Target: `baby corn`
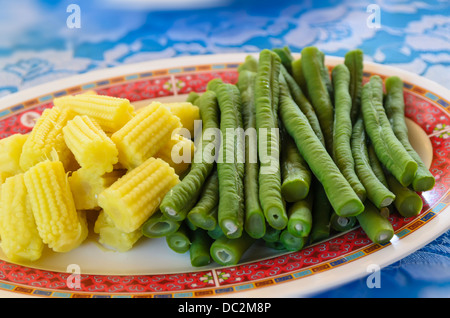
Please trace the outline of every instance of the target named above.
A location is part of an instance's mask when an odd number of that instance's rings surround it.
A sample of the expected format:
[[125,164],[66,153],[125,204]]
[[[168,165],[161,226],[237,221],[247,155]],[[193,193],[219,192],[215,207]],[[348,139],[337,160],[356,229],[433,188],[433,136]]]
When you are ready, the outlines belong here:
[[174,170],[169,164],[160,159],[151,157],[142,164],[129,172],[106,189],[98,196],[98,201],[99,205],[112,220],[118,229],[124,232],[129,233],[136,230],[157,210],[162,199],[167,192],[174,186],[179,183],[179,179]]
[[22,152],[22,148],[25,142],[29,135],[21,134],[17,133],[5,138],[0,140],[0,171],[6,173],[13,175],[23,172],[20,166],[20,157]]
[[44,245],[42,240],[38,232],[25,185],[23,172],[14,176],[7,178],[2,185],[0,216],[0,224],[1,246],[8,259],[14,262],[33,261],[40,259]]
[[46,160],[37,164],[24,173],[24,180],[29,196],[33,213],[39,233],[44,243],[45,243],[56,252],[67,252],[79,246],[87,236],[88,230],[85,215],[77,211],[75,205],[63,165],[60,161],[50,161]]
[[64,168],[68,170],[73,165],[74,157],[65,142],[62,132],[63,127],[66,125],[67,121],[73,118],[74,114],[70,111],[54,107],[49,109],[45,109],[41,116],[38,120],[24,143],[20,157],[20,167],[25,171],[41,161],[48,160],[53,151],[57,152],[59,160],[64,164]]
[[86,115],[77,115],[72,120],[68,121],[66,125],[63,129],[64,139],[69,149],[71,150],[80,166],[100,175],[113,170],[113,165],[118,162],[118,151],[115,145],[111,140],[96,122],[92,120]]
[[200,120],[200,114],[199,107],[189,102],[181,102],[179,103],[164,103],[165,106],[169,108],[172,113],[176,116],[180,118],[181,123],[184,128],[188,129],[192,138],[194,135],[194,120]]
[[138,166],[158,152],[160,148],[170,140],[172,135],[177,129],[181,128],[181,123],[179,118],[171,113],[169,109],[159,102],[153,102],[140,111],[119,130],[111,136],[112,141],[116,144],[119,152],[119,162],[128,169],[132,169]]
[[80,95],[66,96],[54,99],[54,105],[65,109],[69,109],[80,115],[86,115],[88,116],[99,124],[105,132],[114,132],[121,128],[124,124],[132,118],[134,112],[134,108],[130,103],[128,99],[95,94],[78,94]]
[[193,158],[194,150],[194,142],[191,140],[180,135],[174,135],[157,153],[155,157],[163,160],[167,162],[170,166],[174,168],[177,175],[181,175],[188,169]]

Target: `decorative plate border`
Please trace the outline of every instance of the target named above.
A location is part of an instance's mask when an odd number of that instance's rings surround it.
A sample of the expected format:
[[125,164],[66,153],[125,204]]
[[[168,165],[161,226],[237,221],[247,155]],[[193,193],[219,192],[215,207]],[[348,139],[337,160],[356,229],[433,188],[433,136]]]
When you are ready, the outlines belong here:
[[[164,275],[97,275],[81,274],[82,290],[71,290],[66,283],[70,273],[42,270],[0,261],[0,289],[32,296],[60,298],[135,298],[140,297],[169,298],[222,296],[277,285],[315,275],[350,263],[379,251],[392,243],[382,245],[371,243],[359,227],[325,241],[308,247],[298,252],[284,254],[263,260],[227,267]],[[7,108],[0,112],[0,139],[14,132],[23,132],[32,128],[28,120],[36,117],[46,108],[51,107],[53,98],[82,92],[88,90],[95,90],[99,93],[128,98],[132,101],[187,94],[192,90],[202,93],[210,79],[220,77],[226,82],[235,83],[237,79],[237,68],[240,63],[220,63],[163,69],[119,76],[75,86],[31,99]],[[419,216],[411,218],[390,217],[395,229],[396,239],[400,240],[410,235],[432,220],[449,206],[450,202],[449,188],[450,184],[450,172],[440,168],[450,166],[448,145],[443,144],[443,136],[434,135],[431,139],[433,145],[434,157],[431,169],[437,180],[437,194],[429,198]],[[449,101],[431,91],[405,81],[404,84],[407,104],[406,115],[414,120],[429,134],[434,133],[437,126],[431,124],[438,118],[443,125],[450,125],[450,106]],[[314,253],[321,261],[312,265],[302,262]],[[411,107],[410,104],[426,102],[419,107]],[[364,72],[365,80],[375,73]],[[349,240],[353,243],[351,249],[348,245]],[[384,78],[384,74],[377,74]]]

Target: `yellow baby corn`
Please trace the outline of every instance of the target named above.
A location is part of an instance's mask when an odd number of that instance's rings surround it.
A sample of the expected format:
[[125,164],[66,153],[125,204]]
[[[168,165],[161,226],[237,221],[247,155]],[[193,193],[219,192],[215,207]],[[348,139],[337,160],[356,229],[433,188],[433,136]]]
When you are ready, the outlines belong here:
[[0,171],[14,175],[23,172],[20,166],[20,157],[22,152],[22,148],[28,136],[27,134],[23,134],[17,133],[0,140]]
[[179,179],[174,170],[169,164],[160,159],[151,157],[142,164],[134,169],[129,171],[122,177],[101,193],[98,197],[98,201],[99,205],[112,220],[118,229],[127,233],[135,231],[157,210],[162,199],[167,192],[174,186],[179,183]]
[[83,168],[89,169],[93,172],[100,175],[113,170],[113,165],[118,162],[118,151],[115,145],[96,122],[86,115],[77,115],[72,120],[68,121],[63,130],[64,139],[69,149],[71,150],[80,166]]
[[20,167],[25,171],[39,162],[49,159],[52,152],[55,151],[58,155],[59,160],[64,164],[64,168],[68,170],[71,168],[74,163],[74,157],[65,142],[62,132],[63,127],[66,125],[67,121],[73,118],[74,114],[70,111],[54,107],[50,109],[45,109],[41,116],[38,120],[24,143],[20,157]]
[[178,117],[179,117],[184,128],[188,129],[193,139],[194,133],[194,120],[200,120],[200,114],[199,107],[189,102],[180,102],[178,103],[165,103],[164,105],[169,108],[172,113]]
[[77,211],[78,210],[89,210],[98,209],[98,195],[118,179],[125,174],[126,170],[113,170],[113,171],[99,176],[88,169],[81,168],[71,174],[68,179]]
[[40,258],[44,245],[42,240],[38,232],[25,185],[23,172],[6,179],[2,186],[2,191],[0,207],[0,234],[2,239],[1,244],[2,249],[6,256],[13,262],[34,261]]
[[105,132],[114,132],[121,128],[124,124],[132,118],[134,110],[128,99],[95,94],[78,94],[80,95],[66,96],[54,99],[54,105],[63,108],[72,110],[80,115],[86,115],[97,122]]
[[170,166],[174,168],[177,175],[181,175],[188,169],[193,158],[194,150],[194,142],[190,139],[186,138],[183,136],[175,134],[158,152],[154,157],[159,158],[167,162]]
[[47,160],[39,163],[32,167],[25,173],[24,178],[25,183],[29,196],[33,213],[39,233],[44,243],[45,243],[56,252],[67,252],[79,246],[87,236],[88,230],[85,214],[77,211],[75,205],[63,165],[60,161],[51,161]]
[[139,239],[143,236],[142,232],[140,228],[132,232],[127,233],[117,228],[114,223],[111,219],[104,211],[100,211],[100,212],[94,226],[94,232],[99,234],[99,243],[108,248],[121,252],[125,252],[131,249]]
[[158,102],[153,102],[139,112],[119,130],[111,136],[112,141],[116,144],[119,152],[119,161],[126,169],[132,169],[140,165],[147,159],[155,155],[163,145],[171,139],[172,133],[181,127],[181,123],[179,118],[171,113],[170,110]]

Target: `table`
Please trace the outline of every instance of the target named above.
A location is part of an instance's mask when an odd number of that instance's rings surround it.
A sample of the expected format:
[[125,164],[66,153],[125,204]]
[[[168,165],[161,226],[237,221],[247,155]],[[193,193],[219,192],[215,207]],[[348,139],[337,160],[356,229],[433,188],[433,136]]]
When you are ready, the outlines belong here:
[[[303,46],[315,45],[328,55],[343,56],[349,49],[360,48],[364,50],[366,60],[393,66],[419,74],[450,89],[450,3],[446,1],[341,1],[237,0],[148,1],[133,0],[129,1],[110,0],[94,1],[0,1],[0,97],[43,83],[94,70],[153,59],[190,55],[236,52],[254,52],[266,48],[289,46],[293,52],[299,52]],[[450,297],[450,230],[437,239],[405,258],[381,270],[381,288],[369,288],[365,277],[311,297],[327,297]]]

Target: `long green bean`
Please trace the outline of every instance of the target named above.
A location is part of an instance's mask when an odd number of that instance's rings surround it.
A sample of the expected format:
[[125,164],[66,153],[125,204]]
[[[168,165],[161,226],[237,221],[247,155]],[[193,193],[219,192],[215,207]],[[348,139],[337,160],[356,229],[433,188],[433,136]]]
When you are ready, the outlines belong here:
[[337,64],[332,71],[332,78],[334,91],[335,103],[334,102],[335,112],[333,138],[333,158],[336,164],[353,189],[361,200],[364,201],[366,197],[366,190],[355,171],[355,165],[352,153],[351,143],[352,129],[352,122],[351,115],[352,103],[349,91],[350,79],[350,73],[345,64]]
[[172,219],[167,217],[159,210],[158,210],[148,219],[144,223],[141,229],[144,236],[151,238],[156,238],[163,237],[167,235],[177,231],[181,224],[181,221],[176,221]]
[[385,107],[387,116],[390,122],[395,135],[410,155],[416,162],[418,166],[417,171],[412,182],[412,186],[415,191],[427,191],[432,189],[435,184],[435,179],[409,141],[408,130],[405,120],[405,109],[403,93],[403,81],[397,76],[391,76],[385,80],[386,96],[384,105]]
[[253,245],[256,240],[252,238],[244,231],[240,237],[236,238],[229,238],[224,235],[215,240],[211,245],[210,250],[210,254],[214,261],[219,264],[226,266],[231,265],[235,265],[239,262],[246,251]]
[[[214,145],[213,149],[219,149],[220,139],[216,139],[212,142],[202,138],[200,142],[201,146],[194,152],[194,156],[191,168],[185,177],[166,194],[160,205],[160,209],[164,215],[175,220],[180,221],[184,220],[189,212],[196,203],[201,192],[204,183],[214,167],[214,161],[204,156],[203,149],[211,146],[211,142]],[[219,129],[219,110],[216,95],[213,91],[207,91],[200,96],[198,106],[199,104],[200,114],[202,121],[202,134],[209,129]]]
[[312,211],[312,226],[309,237],[311,243],[315,243],[323,240],[329,237],[330,233],[330,222],[332,211],[332,207],[330,203],[323,187],[321,183],[316,180],[313,184],[314,194],[313,198]]
[[364,60],[363,51],[359,49],[353,49],[355,50],[348,51],[345,55],[344,63],[348,68],[350,72],[350,84],[349,89],[352,102],[351,117],[352,123],[354,123],[359,115],[360,111],[361,103],[361,97],[363,74],[363,67],[364,69],[363,60]]
[[326,149],[331,153],[333,148],[334,110],[332,101],[328,91],[327,84],[324,79],[322,66],[323,62],[323,54],[315,47],[304,47],[301,52],[301,56],[302,70],[306,81],[309,99],[315,110],[323,133],[326,145]]
[[341,232],[349,230],[353,228],[357,222],[357,217],[354,216],[350,217],[343,217],[339,216],[334,212],[333,212],[330,219],[330,227],[335,230],[339,232]]
[[402,186],[390,173],[386,176],[389,187],[394,194],[395,192],[396,197],[394,201],[394,205],[397,210],[399,214],[405,217],[410,217],[418,215],[421,211],[423,207],[423,202],[419,194],[407,187]]
[[186,253],[189,249],[191,245],[191,241],[190,234],[191,236],[191,231],[184,222],[183,222],[176,232],[174,232],[165,236],[167,245],[169,246],[169,248],[177,253]]
[[300,153],[305,160],[315,176],[323,186],[331,204],[338,215],[345,216],[358,215],[364,208],[363,204],[348,182],[342,174],[327,151],[319,140],[309,124],[307,119],[286,91],[285,87],[281,84],[280,89],[280,118],[286,130],[295,142]]
[[397,138],[393,131],[383,106],[383,85],[382,80],[377,74],[371,77],[370,81],[363,86],[361,98],[361,108],[364,121],[365,129],[373,145],[378,158],[388,171],[393,174],[402,185],[408,186],[413,180],[418,167],[417,164]]
[[365,210],[356,217],[361,227],[366,234],[372,242],[379,244],[386,244],[393,238],[394,232],[392,225],[387,218],[381,215],[379,210],[368,200],[365,201]]
[[281,193],[281,181],[278,125],[276,108],[278,104],[280,58],[271,51],[266,49],[260,52],[257,75],[255,81],[255,103],[256,125],[258,136],[258,153],[260,165],[259,182],[259,196],[261,205],[267,222],[274,228],[283,229],[287,223],[287,216],[283,199]]
[[395,196],[383,182],[376,175],[370,163],[367,147],[366,133],[363,120],[361,116],[359,116],[353,128],[351,141],[353,158],[355,163],[355,170],[366,190],[367,198],[378,208],[389,206],[395,198]]
[[307,243],[308,239],[307,237],[298,237],[291,234],[288,229],[285,229],[281,232],[280,237],[280,241],[285,248],[286,250],[294,252],[297,251],[301,250],[305,245]]
[[192,236],[191,243],[189,250],[190,258],[191,265],[195,267],[200,267],[205,266],[211,263],[212,259],[210,253],[211,245],[213,241],[206,231],[200,229],[196,229],[198,230],[193,231],[191,235]]
[[299,237],[306,237],[310,234],[312,226],[312,217],[313,199],[313,195],[312,190],[305,199],[296,202],[291,205],[288,210],[288,215],[289,219],[287,227],[288,231],[294,236]]

